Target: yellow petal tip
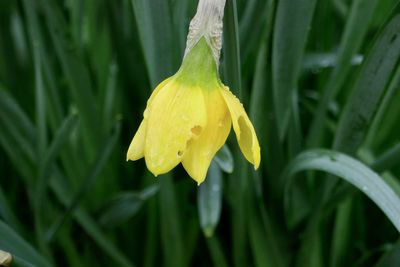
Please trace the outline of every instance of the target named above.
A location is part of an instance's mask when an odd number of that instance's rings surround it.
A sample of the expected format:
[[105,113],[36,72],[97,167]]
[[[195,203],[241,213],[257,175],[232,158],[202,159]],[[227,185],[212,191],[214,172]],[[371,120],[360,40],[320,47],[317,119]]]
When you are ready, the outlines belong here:
[[199,186],[204,182],[205,178],[205,177],[200,179],[196,179],[192,178],[197,182],[197,186]]
[[259,168],[260,163],[258,163],[260,162],[256,163],[252,166],[254,166],[254,170],[258,170]]
[[147,167],[151,174],[153,174],[153,175],[156,179],[158,176],[159,175],[161,174],[159,172],[155,172],[154,169],[152,169],[148,167]]

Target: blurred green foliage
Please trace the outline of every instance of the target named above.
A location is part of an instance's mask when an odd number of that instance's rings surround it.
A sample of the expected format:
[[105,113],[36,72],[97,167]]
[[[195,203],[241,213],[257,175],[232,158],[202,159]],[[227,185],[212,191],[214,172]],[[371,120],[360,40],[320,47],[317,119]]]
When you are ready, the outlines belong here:
[[[256,128],[261,145],[262,160],[260,171],[254,172],[241,156],[234,138],[230,139],[213,164],[205,184],[198,188],[181,167],[166,175],[156,178],[149,174],[143,161],[125,163],[126,150],[141,120],[146,101],[155,86],[178,69],[183,54],[188,25],[197,5],[196,0],[0,0],[0,249],[14,254],[14,266],[146,266],[183,267],[187,266],[284,267],[360,266],[395,267],[400,263],[399,234],[400,150],[400,0],[227,0],[224,22],[224,41],[220,69],[222,80],[240,97]],[[329,150],[309,150],[322,147]]]

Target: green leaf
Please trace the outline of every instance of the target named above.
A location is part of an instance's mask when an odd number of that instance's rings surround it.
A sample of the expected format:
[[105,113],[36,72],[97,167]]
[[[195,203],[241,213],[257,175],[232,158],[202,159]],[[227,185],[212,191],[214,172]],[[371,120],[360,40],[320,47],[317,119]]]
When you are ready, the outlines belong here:
[[[174,42],[175,32],[172,27],[171,11],[167,1],[163,0],[154,0],[150,1],[146,0],[131,0],[138,30],[140,43],[141,43],[150,80],[151,85],[154,89],[159,82],[172,74],[178,63]],[[184,27],[184,25],[179,25],[180,27]]]
[[353,154],[361,144],[365,137],[367,128],[371,121],[379,106],[380,101],[385,91],[386,86],[400,56],[400,15],[396,15],[385,28],[378,38],[365,62],[356,82],[355,87],[347,103],[340,120],[334,144],[334,149]]
[[46,100],[43,76],[43,66],[42,43],[40,37],[40,31],[38,25],[38,21],[34,11],[32,1],[25,1],[24,2],[25,11],[29,22],[28,25],[28,29],[30,37],[30,41],[32,48],[33,60],[34,64],[35,84],[35,96],[36,118],[37,130],[38,134],[37,141],[37,155],[41,158],[43,157],[47,144],[46,112]]
[[229,0],[226,4],[225,10],[224,21],[224,28],[223,32],[224,44],[223,49],[224,57],[225,83],[229,86],[231,90],[234,94],[240,98],[242,97],[241,65],[240,56],[239,29],[238,22],[237,7],[236,0]]
[[0,220],[0,249],[8,252],[12,254],[12,255],[21,259],[36,267],[48,267],[53,266],[44,258],[31,246],[22,238],[11,228]]
[[359,50],[367,32],[376,5],[378,1],[374,0],[364,1],[366,0],[354,0],[352,4],[351,10],[343,33],[338,51],[337,62],[336,66],[331,74],[327,83],[324,88],[322,97],[318,103],[318,107],[315,113],[308,137],[308,146],[315,146],[319,144],[323,132],[327,109],[331,101],[332,101],[343,86],[349,73],[352,59]]
[[284,254],[279,248],[276,237],[278,234],[276,230],[272,229],[270,219],[266,214],[266,212],[264,209],[259,212],[255,206],[249,206],[250,211],[249,228],[249,236],[250,244],[255,262],[255,266],[260,267],[281,267],[285,266],[283,262],[284,260],[282,257]]
[[[120,266],[126,267],[130,267],[134,266],[121,252],[115,245],[102,231],[99,227],[97,223],[93,220],[83,208],[77,207],[72,213],[75,219],[84,230],[102,250]],[[73,201],[72,197],[73,195],[71,191],[67,187],[60,178],[61,177],[56,177],[56,179],[52,179],[50,183],[51,188],[61,203],[68,209]],[[52,231],[55,233],[55,224],[49,230],[47,233],[47,239],[48,241]],[[57,220],[56,223],[60,225],[60,220]],[[66,216],[63,213],[62,216]]]
[[174,23],[173,26],[174,31],[177,31],[178,41],[173,42],[179,45],[179,52],[183,52],[185,48],[186,41],[186,37],[188,29],[185,28],[184,25],[188,25],[188,20],[187,13],[189,6],[189,1],[185,0],[174,0],[172,6],[173,11],[172,14],[173,14],[172,18]]
[[185,256],[184,253],[184,248],[182,231],[180,215],[180,211],[176,197],[176,191],[170,175],[167,174],[160,177],[160,191],[159,196],[160,218],[159,224],[161,228],[161,237],[163,253],[163,261],[166,267],[181,267],[185,266],[184,261]]
[[273,92],[275,112],[277,117],[279,134],[281,140],[283,140],[289,119],[291,107],[290,97],[296,89],[301,69],[301,65],[306,43],[317,0],[302,0],[298,1],[282,0],[278,1],[275,22],[272,52],[272,64]]
[[208,171],[207,176],[205,180],[199,187],[197,196],[198,208],[200,223],[202,229],[206,237],[210,238],[214,233],[214,231],[218,224],[220,219],[221,214],[222,198],[222,174],[220,169],[216,162],[212,161],[211,165]]
[[214,266],[223,267],[227,267],[229,266],[225,257],[224,254],[222,247],[219,241],[216,236],[212,236],[214,237],[207,238],[207,245],[209,249],[211,256],[212,261],[214,265]]
[[23,181],[28,185],[32,185],[32,179],[29,179],[34,171],[33,164],[35,157],[34,149],[32,143],[36,136],[36,132],[34,127],[21,108],[10,95],[3,90],[0,90],[0,124],[2,131],[0,135],[0,143],[15,166],[18,166],[17,170],[22,174]]
[[389,247],[388,250],[381,258],[375,266],[376,267],[395,267],[400,266],[400,243],[398,242],[392,246]]
[[[306,71],[313,71],[320,70],[325,68],[329,68],[336,67],[338,64],[338,53],[308,53],[303,56],[305,57],[304,58],[302,64],[302,68]],[[360,65],[363,61],[363,56],[359,54],[352,56],[351,63],[350,61],[351,66],[356,66]]]
[[[383,124],[384,126],[389,112],[390,104],[396,101],[396,95],[400,96],[400,66],[398,66],[396,71],[389,85],[384,97],[379,106],[379,108],[370,127],[369,128],[368,133],[366,139],[364,143],[365,146],[371,146],[377,141],[375,140],[381,138],[377,138],[382,129],[381,130]],[[391,127],[387,123],[387,127]],[[392,114],[395,116],[397,114]]]
[[[32,136],[35,136],[35,130],[32,124],[14,100],[9,96],[4,91],[0,90],[2,105],[0,105],[0,126],[4,121],[1,119],[13,120],[0,128],[4,129],[0,135],[0,142],[13,162],[14,166],[17,166],[16,170],[20,173],[22,178],[28,189],[33,171],[32,167],[27,160],[21,160],[25,158],[33,162],[33,146],[31,143]],[[95,242],[112,258],[122,266],[128,267],[132,265],[110,241],[106,237],[101,231],[93,220],[79,207],[74,214],[75,219]],[[50,183],[51,188],[62,204],[66,206],[71,202],[70,197],[72,194],[64,184],[60,184],[59,181],[52,179]],[[28,135],[28,138],[19,138],[15,139],[15,134],[8,134],[9,129],[13,132]]]
[[6,223],[13,225],[16,230],[17,226],[19,230],[20,225],[17,220],[17,219],[9,202],[7,196],[0,185],[0,218],[3,218]]
[[[38,134],[37,141],[37,154],[39,157],[43,157],[47,146],[47,138],[46,115],[46,100],[44,84],[43,75],[43,66],[42,68],[43,63],[41,57],[41,48],[36,44],[32,41],[34,58],[35,72],[35,97],[36,117],[36,121]],[[37,36],[33,35],[32,40],[36,40]]]
[[73,212],[75,208],[77,208],[82,200],[86,195],[89,191],[92,186],[105,166],[116,143],[120,131],[120,127],[118,122],[114,131],[107,139],[104,143],[104,145],[99,153],[97,158],[92,165],[86,177],[82,183],[78,191],[74,194],[72,199],[65,211],[60,215],[56,221],[48,231],[46,235],[47,242],[53,239],[56,233],[60,228],[64,222],[68,219]]
[[152,197],[157,193],[159,189],[159,185],[152,185],[140,192],[126,192],[120,193],[111,199],[107,205],[104,211],[99,220],[102,225],[107,226],[115,226],[122,223],[125,223],[139,211],[143,205],[145,201]]
[[[241,56],[241,60],[243,63],[247,62],[251,53],[257,53],[258,48],[262,43],[262,39],[264,39],[264,28],[266,24],[266,20],[270,19],[271,7],[271,3],[275,0],[268,0],[266,1],[248,1],[245,7],[242,17],[239,22],[240,38]],[[244,70],[251,69],[249,68],[244,68]]]
[[114,117],[116,101],[115,102],[117,88],[117,84],[118,66],[114,62],[110,64],[107,82],[106,91],[104,95],[103,103],[102,108],[102,116],[103,128],[107,131],[111,130],[113,118]]
[[[243,266],[246,261],[246,227],[245,204],[244,200],[247,190],[247,166],[237,148],[234,155],[235,165],[235,172],[231,174],[230,185],[230,191],[228,194],[232,196],[232,204],[235,208],[235,211],[232,215],[232,232],[233,266]],[[245,92],[242,88],[242,79],[240,55],[239,30],[237,7],[237,0],[230,0],[226,2],[224,19],[223,54],[224,59],[222,66],[224,69],[224,82],[230,87],[231,91],[245,103]]]
[[[400,15],[392,19],[379,36],[367,58],[363,65],[357,80],[354,86],[354,90],[347,102],[339,123],[334,142],[334,149],[344,152],[350,155],[354,155],[364,140],[368,127],[371,123],[373,117],[378,109],[391,73],[393,72],[400,55],[400,38],[398,38],[400,31]],[[341,265],[341,262],[345,262],[346,245],[346,240],[342,239],[338,233],[349,231],[351,229],[343,230],[350,225],[342,222],[342,226],[336,224],[333,244],[334,264]],[[346,220],[346,211],[339,209],[339,216],[338,220]],[[325,188],[331,188],[336,181],[332,179],[325,184]],[[347,217],[348,222],[351,219]]]
[[77,47],[70,44],[70,41],[64,33],[66,29],[66,24],[63,13],[55,4],[53,0],[49,1],[40,0],[40,3],[45,15],[46,23],[49,29],[51,39],[58,58],[68,83],[71,94],[79,112],[79,115],[82,120],[84,143],[88,155],[93,158],[95,154],[97,146],[103,136],[99,123],[98,106],[94,96],[92,84],[90,77],[88,68],[77,51]]
[[38,267],[40,266],[36,266],[18,257],[13,257],[13,261],[16,266],[19,267]]
[[19,148],[28,158],[33,160],[35,157],[35,152],[31,142],[36,139],[36,135],[37,136],[35,127],[15,100],[12,96],[2,89],[0,91],[0,116],[3,122],[6,127],[1,129],[7,129],[12,136],[12,138],[20,144]]
[[330,266],[343,266],[349,260],[346,258],[346,254],[348,255],[351,250],[352,236],[352,232],[351,223],[353,219],[351,214],[354,214],[353,201],[348,198],[339,205],[337,213],[335,217],[334,225],[333,230],[333,236],[336,238],[333,238],[331,252],[330,262]]
[[294,159],[288,167],[285,173],[284,177],[289,178],[287,185],[287,190],[289,189],[294,175],[295,174],[301,171],[310,170],[320,170],[339,177],[352,184],[365,194],[381,209],[400,233],[400,199],[390,187],[386,184],[382,178],[362,163],[344,154],[330,150],[318,149],[303,152]]
[[36,183],[34,199],[34,203],[35,227],[37,234],[42,246],[44,247],[44,235],[42,225],[43,203],[46,198],[46,191],[52,169],[54,167],[55,161],[57,157],[60,153],[61,148],[64,146],[70,136],[73,129],[77,122],[77,119],[75,115],[71,115],[66,118],[61,126],[57,132],[53,140],[49,149],[45,153],[44,159],[39,162],[39,171],[38,178]]
[[375,171],[380,172],[387,170],[389,170],[393,167],[398,166],[400,163],[400,143],[398,143],[390,148],[377,158],[373,164],[372,167]]
[[234,169],[234,163],[232,154],[228,146],[225,144],[217,153],[214,159],[215,161],[224,172],[228,173],[232,173]]
[[50,146],[46,152],[43,162],[40,163],[39,179],[37,183],[36,194],[37,200],[39,203],[42,197],[45,192],[45,187],[47,186],[48,182],[53,166],[63,147],[67,144],[68,140],[71,136],[72,132],[75,128],[77,124],[78,119],[76,114],[71,114],[67,117],[66,117],[58,130],[55,134]]

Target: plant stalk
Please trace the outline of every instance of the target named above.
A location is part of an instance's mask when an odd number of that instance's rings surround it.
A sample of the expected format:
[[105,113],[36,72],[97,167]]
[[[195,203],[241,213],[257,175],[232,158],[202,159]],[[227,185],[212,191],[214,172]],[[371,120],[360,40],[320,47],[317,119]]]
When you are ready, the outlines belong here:
[[219,66],[219,61],[222,44],[223,23],[224,9],[226,0],[199,0],[197,11],[190,23],[186,46],[185,57],[189,52],[199,41],[203,36],[211,49],[217,66]]

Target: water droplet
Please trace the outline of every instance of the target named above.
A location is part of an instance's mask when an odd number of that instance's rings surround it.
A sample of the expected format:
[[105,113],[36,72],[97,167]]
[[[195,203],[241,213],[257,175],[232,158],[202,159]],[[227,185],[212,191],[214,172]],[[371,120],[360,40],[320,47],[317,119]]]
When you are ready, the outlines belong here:
[[213,185],[212,187],[212,191],[216,192],[220,191],[220,186],[218,185]]
[[325,68],[330,66],[331,64],[331,63],[328,59],[325,59],[321,60],[321,67]]
[[366,186],[362,186],[362,190],[366,192],[367,190],[368,192],[368,187]]
[[182,119],[185,123],[186,122],[190,121],[188,116],[184,115],[183,114]]

